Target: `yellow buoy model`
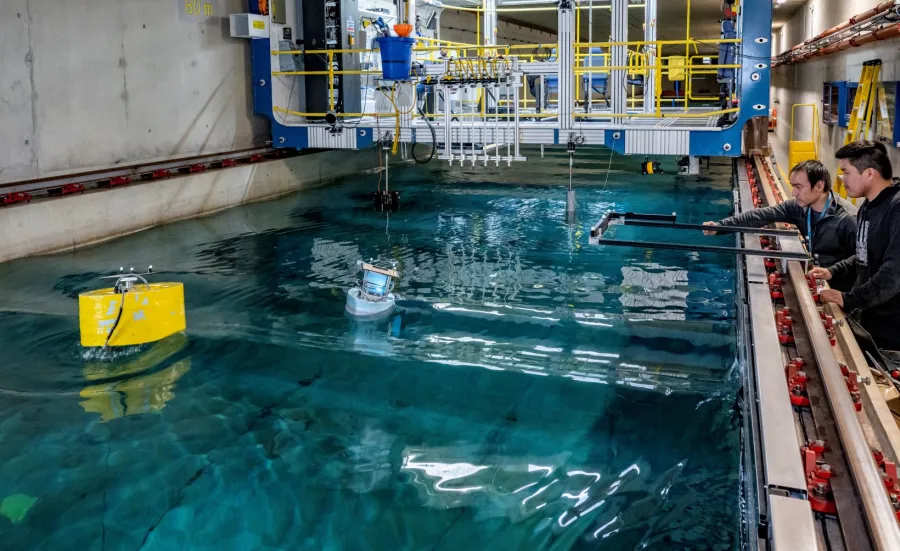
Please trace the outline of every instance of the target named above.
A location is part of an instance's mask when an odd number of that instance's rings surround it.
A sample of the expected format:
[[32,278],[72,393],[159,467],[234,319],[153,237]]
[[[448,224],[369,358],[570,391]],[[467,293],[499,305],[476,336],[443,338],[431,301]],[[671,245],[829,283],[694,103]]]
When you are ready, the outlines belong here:
[[123,273],[103,279],[115,278],[115,286],[79,294],[79,310],[81,342],[84,347],[129,346],[154,342],[186,329],[183,284],[170,282],[149,284],[144,276],[153,274],[152,265],[146,274]]

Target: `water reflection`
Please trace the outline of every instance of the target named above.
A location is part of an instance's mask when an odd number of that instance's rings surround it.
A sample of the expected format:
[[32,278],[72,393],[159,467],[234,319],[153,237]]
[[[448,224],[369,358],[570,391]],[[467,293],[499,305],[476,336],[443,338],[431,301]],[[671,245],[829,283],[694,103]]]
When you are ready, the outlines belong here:
[[146,352],[140,351],[135,358],[124,363],[117,361],[104,362],[100,361],[88,363],[83,370],[84,378],[89,382],[100,382],[83,388],[79,394],[85,400],[79,403],[85,412],[99,414],[103,422],[123,417],[160,411],[175,397],[174,386],[191,368],[191,358],[181,359],[162,369],[158,368],[169,361],[186,347],[187,339],[182,333],[153,344]]

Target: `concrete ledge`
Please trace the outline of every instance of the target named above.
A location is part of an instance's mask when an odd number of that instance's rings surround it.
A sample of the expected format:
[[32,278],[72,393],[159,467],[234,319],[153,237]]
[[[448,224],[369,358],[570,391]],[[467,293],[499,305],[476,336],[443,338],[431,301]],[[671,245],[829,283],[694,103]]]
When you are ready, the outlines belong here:
[[372,150],[353,151],[339,150],[174,178],[85,194],[41,201],[0,210],[0,262],[28,256],[72,250],[181,219],[202,216],[245,203],[272,198],[302,189],[326,184],[334,179],[374,169],[378,162]]

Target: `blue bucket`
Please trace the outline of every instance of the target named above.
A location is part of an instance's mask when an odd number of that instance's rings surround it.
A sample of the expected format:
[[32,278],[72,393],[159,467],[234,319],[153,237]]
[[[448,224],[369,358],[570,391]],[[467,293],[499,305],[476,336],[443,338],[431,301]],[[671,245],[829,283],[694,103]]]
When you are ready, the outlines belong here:
[[412,53],[413,45],[416,39],[409,37],[380,37],[376,39],[381,51],[382,62],[383,78],[387,80],[409,80],[410,76]]

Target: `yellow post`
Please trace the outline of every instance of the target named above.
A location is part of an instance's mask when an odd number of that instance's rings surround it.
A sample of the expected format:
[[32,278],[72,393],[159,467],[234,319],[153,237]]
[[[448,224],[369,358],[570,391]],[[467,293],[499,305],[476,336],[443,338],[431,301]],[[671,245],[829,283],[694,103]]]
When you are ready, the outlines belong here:
[[[576,35],[575,40],[576,46],[575,50],[576,54],[575,59],[575,66],[578,67],[578,59],[577,52],[581,49],[576,45],[580,43],[580,26],[581,10],[576,5]],[[580,91],[582,87],[579,83],[575,85],[576,93],[576,108],[580,100]],[[589,85],[587,93],[592,93],[592,90]],[[588,54],[591,52],[588,50]]]
[[655,56],[656,64],[656,71],[655,86],[656,116],[660,117],[662,116],[661,105],[662,81],[662,66],[661,62],[662,58],[661,44],[657,41],[655,45],[657,55]]
[[[818,149],[819,123],[816,104],[796,104],[792,106],[791,115],[791,124],[789,140],[789,165],[792,167],[801,161],[818,159],[819,153]],[[808,141],[794,139],[794,132],[795,110],[798,107],[810,107],[812,111],[813,125],[811,139]]]
[[[685,58],[686,63],[690,65],[690,44],[691,40],[690,33],[691,4],[691,0],[687,0],[686,29]],[[689,108],[687,99],[690,88],[690,70],[689,67],[686,75],[687,81],[686,83],[684,109],[686,114]]]
[[482,45],[481,42],[480,28],[481,22],[480,11],[476,13],[476,44],[479,48]]
[[328,68],[329,90],[329,108],[332,112],[335,108],[334,94],[333,85],[333,55],[329,50],[327,57]]

